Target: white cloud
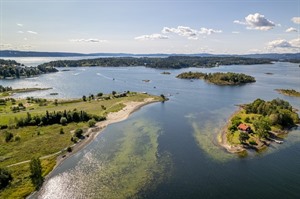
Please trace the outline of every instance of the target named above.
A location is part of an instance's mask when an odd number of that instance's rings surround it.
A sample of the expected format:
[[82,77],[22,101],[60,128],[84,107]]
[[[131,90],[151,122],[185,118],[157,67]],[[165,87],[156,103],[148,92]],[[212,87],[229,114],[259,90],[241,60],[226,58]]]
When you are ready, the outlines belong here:
[[22,31],[18,31],[18,33],[23,34],[25,32]]
[[210,35],[214,33],[221,33],[222,31],[223,30],[218,30],[210,29],[202,27],[199,31],[191,28],[190,27],[182,26],[177,26],[179,27],[175,28],[164,27],[162,31],[163,34],[173,33],[178,35],[180,36],[187,37],[189,39],[193,40],[197,40],[199,35],[203,34]]
[[290,40],[290,42],[289,42],[293,47],[300,48],[300,38],[295,38],[297,39]]
[[288,41],[284,39],[280,39],[274,40],[268,43],[267,46],[268,49],[274,49],[278,48],[283,49],[299,49],[300,47],[300,38],[298,38]]
[[29,31],[31,30],[27,31],[27,33],[34,34],[39,34],[37,32],[33,31]]
[[197,30],[193,29],[189,27],[181,26],[176,27],[178,28],[173,28],[165,27],[163,28],[162,33],[166,34],[169,33],[173,33],[177,34],[181,36],[188,37],[196,37],[197,35]]
[[72,39],[69,41],[74,42],[90,43],[104,43],[108,41],[106,40],[95,39],[89,38],[91,39]]
[[140,41],[149,40],[156,40],[165,39],[169,39],[169,37],[161,34],[153,34],[149,35],[143,35],[133,38],[136,40],[142,40]]
[[240,34],[240,32],[236,31],[232,31],[232,34]]
[[285,30],[287,31],[284,32],[297,32],[299,31],[295,28],[291,27]]
[[199,34],[205,34],[210,35],[214,33],[222,33],[222,30],[218,30],[203,28],[201,28],[199,32]]
[[11,49],[12,47],[12,45],[7,43],[8,44],[0,44],[1,49]]
[[23,27],[23,24],[17,23],[17,26],[22,27]]
[[265,16],[258,13],[254,13],[256,14],[249,14],[249,15],[245,17],[245,21],[243,21],[235,20],[234,23],[242,25],[246,25],[247,27],[247,29],[253,29],[266,31],[267,30],[273,29],[274,26],[275,28],[275,23],[271,21],[266,18],[265,17]]
[[291,20],[292,22],[296,24],[300,24],[300,17],[293,17]]

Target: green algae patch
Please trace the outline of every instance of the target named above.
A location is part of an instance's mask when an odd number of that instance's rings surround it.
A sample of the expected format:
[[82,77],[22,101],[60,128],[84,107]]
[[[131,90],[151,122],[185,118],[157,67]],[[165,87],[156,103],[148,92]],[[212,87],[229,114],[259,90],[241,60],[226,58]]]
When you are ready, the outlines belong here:
[[230,160],[234,158],[235,157],[231,154],[230,154],[223,150],[222,149],[219,145],[217,140],[215,139],[219,139],[221,138],[216,137],[217,131],[218,133],[218,127],[214,127],[212,123],[207,122],[204,128],[200,128],[200,127],[196,122],[192,122],[191,124],[194,130],[193,135],[197,143],[198,147],[202,150],[211,158],[216,161],[221,162],[225,162]]
[[99,149],[98,147],[86,153],[79,163],[73,170],[63,173],[52,178],[45,184],[44,188],[45,192],[40,194],[44,197],[50,196],[53,197],[59,196],[63,198],[75,198],[79,195],[83,198],[113,198],[117,199],[130,198],[138,198],[145,192],[153,190],[163,181],[167,180],[171,176],[172,168],[171,156],[166,152],[159,151],[159,146],[158,139],[162,131],[158,124],[150,122],[146,120],[131,120],[116,126],[112,129],[107,129],[108,131],[99,143]]

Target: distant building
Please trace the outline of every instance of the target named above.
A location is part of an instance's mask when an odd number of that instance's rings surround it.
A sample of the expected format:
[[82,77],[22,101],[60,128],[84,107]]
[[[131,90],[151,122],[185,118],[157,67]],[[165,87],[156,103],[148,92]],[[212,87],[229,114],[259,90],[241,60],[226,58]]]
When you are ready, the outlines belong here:
[[243,123],[241,123],[238,127],[239,130],[244,132],[248,132],[248,134],[251,130],[251,127]]

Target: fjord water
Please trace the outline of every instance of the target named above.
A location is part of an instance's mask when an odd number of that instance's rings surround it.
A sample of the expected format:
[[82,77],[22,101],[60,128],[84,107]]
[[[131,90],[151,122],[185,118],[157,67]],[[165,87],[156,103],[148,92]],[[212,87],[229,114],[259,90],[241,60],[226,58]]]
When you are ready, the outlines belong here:
[[[168,96],[170,100],[164,103],[157,103],[149,105],[131,115],[127,120],[108,126],[97,138],[81,151],[65,161],[52,172],[47,179],[41,191],[31,198],[172,198],[273,198],[300,198],[300,128],[291,131],[282,145],[274,144],[261,154],[250,152],[248,156],[242,158],[224,151],[217,143],[217,136],[229,118],[237,109],[236,105],[251,102],[257,98],[270,100],[278,97],[288,101],[300,111],[300,99],[281,95],[273,89],[282,88],[300,90],[300,69],[297,64],[277,62],[273,64],[265,65],[233,66],[222,66],[208,69],[194,68],[175,70],[167,70],[171,75],[160,74],[166,70],[161,70],[142,67],[117,67],[69,68],[69,70],[27,79],[5,81],[0,79],[0,84],[15,87],[52,87],[52,90],[18,94],[17,97],[36,96],[41,97],[70,98],[81,97],[90,93],[118,91],[140,91],[158,95],[163,94]],[[258,82],[241,86],[218,86],[199,80],[190,81],[175,78],[177,74],[188,71],[215,72],[239,72],[254,76]],[[59,96],[51,96],[50,92],[58,92]],[[269,75],[264,73],[274,73]],[[141,80],[151,80],[146,82]]]

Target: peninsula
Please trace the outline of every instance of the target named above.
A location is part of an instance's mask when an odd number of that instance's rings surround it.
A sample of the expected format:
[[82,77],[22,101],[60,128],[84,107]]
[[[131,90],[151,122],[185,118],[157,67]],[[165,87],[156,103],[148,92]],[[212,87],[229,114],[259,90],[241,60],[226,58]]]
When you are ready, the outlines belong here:
[[10,96],[16,93],[22,93],[29,92],[40,91],[52,89],[53,88],[20,88],[14,89],[11,87],[5,87],[1,85],[0,86],[0,97],[5,97]]
[[0,79],[13,79],[26,78],[35,76],[47,73],[59,72],[58,71],[56,68],[49,66],[45,67],[45,66],[32,67],[28,67],[24,65],[13,60],[6,60],[0,59]]
[[184,79],[203,79],[208,82],[218,85],[238,85],[247,83],[251,83],[256,81],[254,77],[240,73],[234,73],[230,72],[224,73],[216,72],[218,73],[207,73],[197,72],[193,72],[189,71],[191,72],[185,72],[178,75],[177,74],[177,78]]
[[300,92],[293,89],[274,89],[281,94],[288,96],[296,97],[300,97]]
[[130,92],[129,91],[120,93],[114,91],[110,94],[106,94],[100,93],[87,96],[83,96],[79,99],[65,100],[52,100],[29,97],[25,99],[2,98],[0,106],[0,135],[2,135],[2,139],[0,139],[0,169],[9,172],[11,179],[9,184],[5,187],[1,187],[0,198],[23,198],[27,196],[37,188],[31,181],[29,164],[33,158],[40,158],[42,169],[42,176],[44,177],[52,171],[54,167],[69,156],[78,151],[95,138],[97,134],[109,124],[121,121],[125,119],[134,111],[147,104],[165,100],[165,98],[142,93]]
[[299,123],[299,116],[293,108],[288,102],[278,98],[271,101],[265,101],[261,99],[257,99],[251,103],[240,106],[240,110],[235,113],[230,119],[227,125],[223,130],[220,137],[220,144],[230,152],[233,153],[245,153],[247,149],[253,149],[257,151],[260,151],[270,145],[271,142],[275,142],[279,144],[283,143],[282,135],[288,133],[288,130],[294,126]]

